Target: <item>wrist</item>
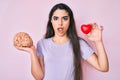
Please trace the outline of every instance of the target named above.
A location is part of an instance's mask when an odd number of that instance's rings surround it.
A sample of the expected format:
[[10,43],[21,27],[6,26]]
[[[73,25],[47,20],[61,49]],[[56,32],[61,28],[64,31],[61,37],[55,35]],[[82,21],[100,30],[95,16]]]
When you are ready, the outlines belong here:
[[29,55],[33,56],[37,56],[37,52],[35,51],[33,51],[29,53],[31,54]]
[[93,41],[97,44],[98,43],[103,43],[103,40],[101,39]]
[[99,45],[103,44],[103,41],[101,40],[97,40],[99,41],[95,41],[95,45]]

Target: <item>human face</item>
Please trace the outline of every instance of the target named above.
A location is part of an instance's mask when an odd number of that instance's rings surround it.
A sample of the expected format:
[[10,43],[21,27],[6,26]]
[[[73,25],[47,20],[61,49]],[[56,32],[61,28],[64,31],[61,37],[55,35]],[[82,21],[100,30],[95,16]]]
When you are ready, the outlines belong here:
[[67,31],[69,27],[70,22],[70,18],[67,11],[59,9],[57,9],[53,14],[51,21],[51,23],[52,23],[55,34],[55,36],[64,37],[62,36],[67,36]]

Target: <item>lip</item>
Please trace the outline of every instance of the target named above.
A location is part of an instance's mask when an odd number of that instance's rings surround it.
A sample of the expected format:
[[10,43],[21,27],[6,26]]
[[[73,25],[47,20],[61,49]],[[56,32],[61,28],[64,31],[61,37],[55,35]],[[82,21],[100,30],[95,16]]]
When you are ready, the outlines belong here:
[[64,32],[64,28],[63,27],[59,27],[58,29],[57,27],[57,31],[60,33],[63,33]]
[[62,27],[58,27],[60,28],[57,28],[57,30],[61,30],[60,31],[64,29]]

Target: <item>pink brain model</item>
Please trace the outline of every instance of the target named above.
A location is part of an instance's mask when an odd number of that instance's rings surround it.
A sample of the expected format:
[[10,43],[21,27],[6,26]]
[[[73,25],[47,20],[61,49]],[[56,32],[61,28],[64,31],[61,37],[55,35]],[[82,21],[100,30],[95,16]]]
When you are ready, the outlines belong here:
[[33,44],[32,38],[29,36],[30,35],[24,32],[20,32],[15,35],[13,40],[14,46],[21,47],[31,47]]

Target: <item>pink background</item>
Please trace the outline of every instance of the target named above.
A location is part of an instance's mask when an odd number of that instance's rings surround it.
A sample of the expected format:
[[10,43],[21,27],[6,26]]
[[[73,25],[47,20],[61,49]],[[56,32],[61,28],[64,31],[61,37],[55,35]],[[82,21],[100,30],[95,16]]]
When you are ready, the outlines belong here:
[[31,74],[31,69],[30,56],[28,53],[20,51],[14,48],[13,43],[13,36],[18,32],[22,31],[26,32],[30,34],[34,41],[35,45],[39,39],[43,37],[46,28],[46,24],[48,19],[48,14],[53,5],[60,2],[63,2],[70,6],[73,11],[75,18],[78,32],[81,37],[83,36],[79,28],[82,23],[89,23],[96,22],[100,25],[104,26],[103,36],[103,40],[106,48],[109,60],[110,68],[109,72],[106,73],[100,72],[96,70],[91,66],[85,62],[84,65],[84,80],[119,80],[120,78],[120,60],[119,62],[120,56],[120,29],[120,0],[70,0],[42,0],[44,1],[36,0],[0,0],[0,37],[1,35],[0,42],[0,80],[34,80],[34,79]]

